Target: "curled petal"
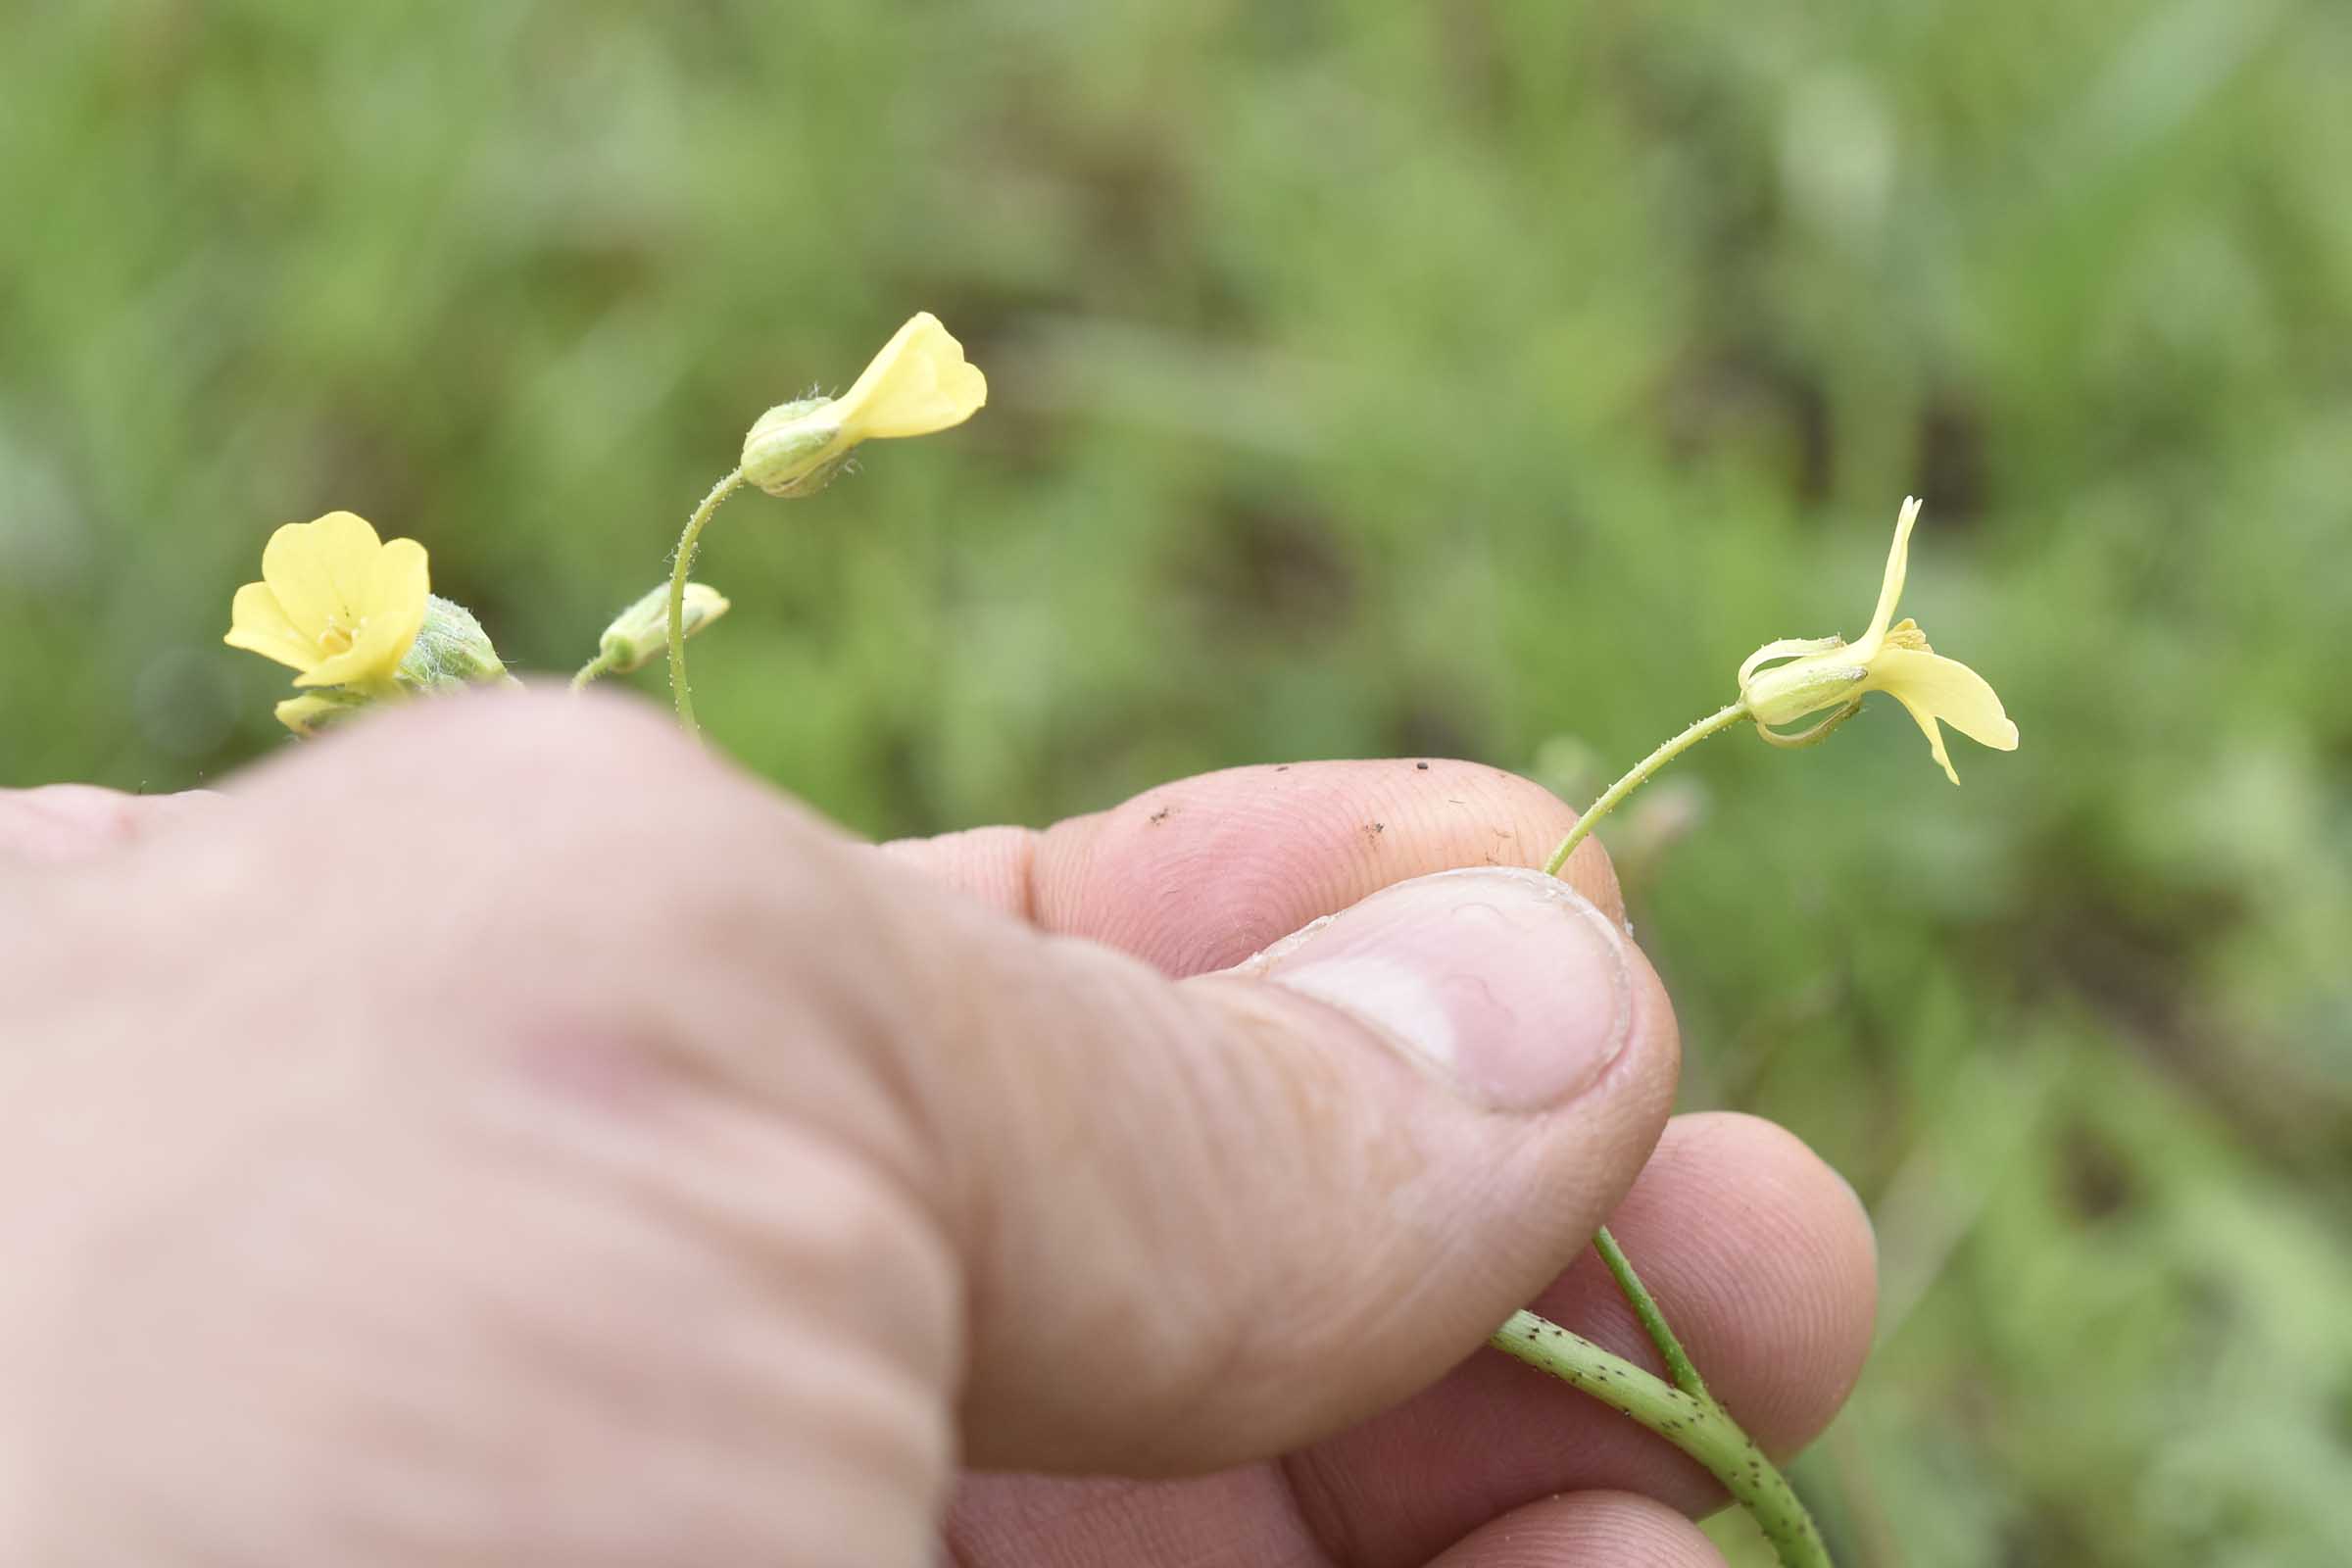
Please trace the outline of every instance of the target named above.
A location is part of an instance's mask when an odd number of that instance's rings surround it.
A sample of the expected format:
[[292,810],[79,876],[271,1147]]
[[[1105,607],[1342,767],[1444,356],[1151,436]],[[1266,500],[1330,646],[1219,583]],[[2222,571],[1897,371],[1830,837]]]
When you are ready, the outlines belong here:
[[1934,759],[1955,786],[1960,782],[1948,756],[1936,715],[1917,702],[1898,693],[1893,693],[1919,725],[1929,741]]
[[837,404],[842,423],[853,440],[913,436],[945,429],[962,422],[986,403],[986,377],[965,360],[960,343],[927,311],[908,319]]
[[1917,498],[1906,497],[1898,517],[1898,523],[1883,581],[1881,594],[1868,629],[1856,646],[1864,651],[1865,658],[1876,651],[1886,634],[1906,578],[1908,542],[1922,504]]
[[2018,748],[2018,732],[1988,682],[1962,662],[1939,655],[1898,647],[1886,647],[1872,664],[1870,687],[1888,692],[1912,708],[1930,712],[1984,746],[2007,752]]
[[314,735],[325,720],[353,710],[352,706],[318,694],[308,694],[277,703],[273,710],[274,716],[295,734],[306,737]]

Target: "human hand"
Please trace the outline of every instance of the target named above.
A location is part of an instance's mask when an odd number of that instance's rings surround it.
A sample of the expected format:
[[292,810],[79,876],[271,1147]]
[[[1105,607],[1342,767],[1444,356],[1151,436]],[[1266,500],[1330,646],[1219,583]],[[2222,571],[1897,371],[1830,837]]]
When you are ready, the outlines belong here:
[[[1004,828],[872,851],[840,836],[620,704],[451,700],[362,726],[238,781],[199,826],[80,796],[66,829],[48,798],[41,858],[91,849],[72,869],[0,869],[0,986],[11,1000],[0,1114],[0,1560],[62,1564],[921,1564],[947,1546],[960,1564],[1714,1562],[1685,1513],[1713,1503],[1704,1473],[1602,1407],[1476,1347],[1522,1303],[1646,1361],[1637,1325],[1583,1244],[1608,1218],[1727,1405],[1771,1449],[1801,1445],[1842,1400],[1868,1339],[1873,1264],[1866,1223],[1841,1183],[1784,1133],[1738,1116],[1666,1117],[1677,1050],[1670,1013],[1590,846],[1569,867],[1578,900],[1523,871],[1426,872],[1541,858],[1571,815],[1535,786],[1466,763],[1337,763],[1212,774],[1039,835]],[[957,1464],[1148,1479],[970,1475],[949,1499]],[[1346,910],[1287,956],[1250,960],[1285,933]]]

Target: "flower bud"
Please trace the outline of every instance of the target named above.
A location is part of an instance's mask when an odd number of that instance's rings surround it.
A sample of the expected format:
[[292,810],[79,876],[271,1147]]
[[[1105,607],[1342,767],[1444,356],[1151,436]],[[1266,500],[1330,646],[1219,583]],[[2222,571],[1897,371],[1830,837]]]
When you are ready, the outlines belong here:
[[771,408],[757,420],[745,439],[740,466],[746,479],[773,497],[801,497],[822,490],[838,470],[856,440],[848,436],[833,399],[809,398]]
[[[668,588],[665,584],[647,593],[616,616],[600,640],[600,660],[611,672],[621,673],[636,670],[662,655],[666,648]],[[684,590],[680,616],[684,635],[690,638],[728,611],[731,602],[708,585],[689,581]]]
[[774,497],[812,495],[832,479],[853,448],[864,440],[909,437],[948,429],[970,417],[987,401],[986,377],[965,360],[960,343],[927,311],[909,318],[839,400],[813,397],[771,408],[755,423],[744,444],[740,470],[747,480]]
[[1799,658],[1750,675],[1742,682],[1741,695],[1755,720],[1763,726],[1776,726],[1860,699],[1870,672],[1866,665],[1831,653]]
[[477,619],[464,607],[437,595],[429,596],[422,627],[395,672],[399,684],[409,690],[430,692],[506,678],[506,668]]

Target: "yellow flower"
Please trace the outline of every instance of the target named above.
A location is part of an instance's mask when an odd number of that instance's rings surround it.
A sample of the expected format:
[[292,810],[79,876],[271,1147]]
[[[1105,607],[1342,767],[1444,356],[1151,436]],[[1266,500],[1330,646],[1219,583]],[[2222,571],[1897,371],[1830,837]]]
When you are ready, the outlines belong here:
[[223,641],[295,668],[298,687],[366,686],[389,683],[425,622],[428,595],[428,564],[424,547],[408,538],[382,542],[367,520],[339,511],[308,523],[282,525],[263,551],[262,581],[242,586],[233,598],[231,629]]
[[[2011,752],[2018,746],[2018,732],[1989,684],[1965,664],[1934,653],[1914,621],[1890,622],[1906,577],[1908,541],[1922,503],[1905,498],[1874,617],[1862,638],[1851,646],[1837,638],[1780,640],[1760,648],[1740,668],[1741,696],[1764,737],[1780,745],[1803,744],[1819,737],[1850,715],[1869,692],[1886,692],[1902,704],[1927,735],[1935,759],[1955,785],[1959,781],[1945,750],[1939,720],[1990,748]],[[1834,709],[1831,718],[1796,736],[1778,735],[1769,727]]]
[[864,440],[907,437],[937,432],[961,423],[985,404],[988,389],[982,372],[965,360],[960,344],[926,311],[907,320],[840,399],[810,398],[769,409],[752,428],[744,444],[742,470],[748,480],[773,496],[806,495],[822,486],[857,444]]
[[961,423],[986,403],[986,377],[965,361],[960,344],[926,311],[908,320],[869,365],[851,389],[834,406],[849,441],[930,434]]

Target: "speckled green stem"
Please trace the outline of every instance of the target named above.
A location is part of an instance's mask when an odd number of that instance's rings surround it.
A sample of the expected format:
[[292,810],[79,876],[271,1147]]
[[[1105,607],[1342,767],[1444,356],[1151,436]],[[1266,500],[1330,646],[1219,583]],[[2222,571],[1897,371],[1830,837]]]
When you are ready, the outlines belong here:
[[1814,1523],[1782,1473],[1713,1398],[1673,1388],[1643,1368],[1536,1314],[1521,1310],[1491,1338],[1494,1347],[1564,1381],[1661,1437],[1706,1468],[1753,1517],[1787,1568],[1831,1568],[1830,1556]]

